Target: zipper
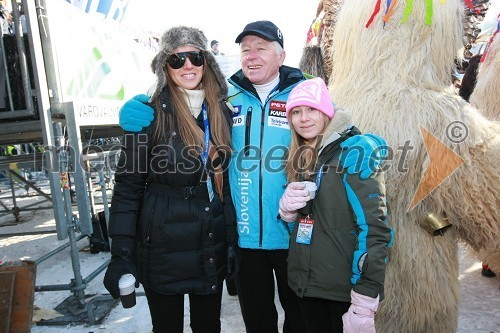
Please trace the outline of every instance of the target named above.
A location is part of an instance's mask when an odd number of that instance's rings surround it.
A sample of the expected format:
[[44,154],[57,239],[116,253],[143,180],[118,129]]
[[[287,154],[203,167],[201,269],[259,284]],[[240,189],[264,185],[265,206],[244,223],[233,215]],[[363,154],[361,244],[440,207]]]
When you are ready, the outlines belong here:
[[151,211],[148,220],[148,224],[146,230],[146,237],[143,243],[146,243],[150,241],[151,226],[153,217],[155,210],[157,200],[157,196],[155,196],[154,202],[152,206],[152,210]]
[[261,122],[260,127],[261,125],[260,137],[259,148],[260,148],[259,152],[260,156],[260,166],[259,189],[259,207],[260,211],[259,218],[260,228],[259,243],[259,247],[262,248],[263,238],[263,201],[262,197],[263,197],[262,193],[263,167],[262,156],[262,149],[264,134],[265,122],[266,106],[272,96],[278,89],[278,84],[269,94],[266,100],[262,105],[261,110]]
[[266,102],[262,108],[261,124],[260,141],[260,148],[259,152],[260,156],[260,166],[259,189],[259,201],[260,215],[259,213],[260,219],[260,230],[259,245],[260,249],[262,247],[263,237],[263,211],[262,188],[263,172],[262,153],[262,147],[264,131],[265,111],[265,105],[267,104],[267,100]]
[[246,116],[245,125],[245,137],[244,154],[245,156],[249,156],[250,135],[251,126],[252,112],[253,108],[251,107],[252,106],[248,107]]

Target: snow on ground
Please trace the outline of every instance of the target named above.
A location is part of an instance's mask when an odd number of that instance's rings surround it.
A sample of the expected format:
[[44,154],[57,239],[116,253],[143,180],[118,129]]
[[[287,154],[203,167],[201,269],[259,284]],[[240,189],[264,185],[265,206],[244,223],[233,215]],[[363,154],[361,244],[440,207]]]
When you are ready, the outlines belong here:
[[[462,300],[460,306],[458,333],[500,333],[500,297],[499,280],[495,278],[486,278],[481,275],[481,263],[467,254],[464,246],[460,246],[460,291]],[[57,240],[56,233],[42,233],[56,230],[52,209],[20,213],[20,222],[16,224],[12,215],[0,217],[0,258],[6,255],[12,258],[19,258],[25,260],[36,260],[63,245],[68,244],[68,240]],[[48,333],[69,332],[87,333],[91,332],[124,333],[151,332],[151,324],[146,298],[138,295],[136,306],[130,309],[123,309],[120,303],[115,306],[101,324],[94,325],[38,326],[34,323],[30,332],[37,333]],[[74,270],[69,246],[44,261],[37,265],[36,286],[67,284],[74,278]],[[228,295],[224,289],[222,304],[222,332],[235,333],[245,332],[237,297]],[[111,257],[109,253],[92,254],[84,250],[90,244],[86,237],[77,242],[80,271],[84,279]],[[35,292],[35,306],[45,312],[49,313],[72,293],[68,290]],[[107,294],[102,282],[104,272],[102,272],[89,282],[84,291],[86,295]],[[0,200],[9,207],[12,207],[12,201],[6,197],[6,188],[2,186]],[[185,314],[185,332],[191,332],[189,325],[189,307],[186,301]],[[27,202],[41,201],[40,196],[18,199],[21,207]],[[283,322],[283,312],[276,297],[279,313],[280,330]],[[40,233],[35,235],[11,235],[35,231]],[[142,292],[142,286],[137,291]]]

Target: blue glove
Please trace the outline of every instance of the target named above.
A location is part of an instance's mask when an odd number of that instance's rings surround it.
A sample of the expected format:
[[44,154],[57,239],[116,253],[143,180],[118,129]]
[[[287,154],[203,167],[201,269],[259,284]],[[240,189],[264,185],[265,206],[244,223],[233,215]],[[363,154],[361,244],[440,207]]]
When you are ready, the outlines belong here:
[[388,148],[386,141],[378,135],[368,133],[368,134],[355,135],[342,142],[340,146],[343,150],[340,156],[340,162],[343,168],[346,169],[348,174],[352,174],[359,173],[362,180],[370,177],[387,156]]
[[145,127],[149,126],[154,118],[154,110],[150,106],[146,104],[149,100],[149,96],[142,94],[135,96],[131,99],[126,102],[121,108],[119,112],[119,124],[125,131],[134,132],[139,132]]

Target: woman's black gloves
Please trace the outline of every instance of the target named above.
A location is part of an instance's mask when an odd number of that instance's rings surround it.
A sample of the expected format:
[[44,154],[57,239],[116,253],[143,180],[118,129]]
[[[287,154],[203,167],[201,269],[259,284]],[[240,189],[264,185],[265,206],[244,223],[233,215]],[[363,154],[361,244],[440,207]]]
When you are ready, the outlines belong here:
[[133,260],[134,238],[127,236],[116,236],[112,238],[111,252],[112,256],[104,277],[104,285],[113,298],[117,299],[120,295],[119,288],[119,281],[122,276],[131,273],[136,279],[136,288],[140,286],[137,280],[137,274]]
[[[226,227],[226,232],[227,256],[226,261],[227,275],[226,280],[230,281],[237,275],[239,271],[240,255],[240,250],[238,246],[238,233],[235,225]],[[234,216],[234,209],[233,207],[232,212]]]
[[232,244],[234,245],[229,245],[227,248],[227,275],[226,280],[230,281],[231,280],[237,275],[239,271],[240,255],[239,249],[237,244]]

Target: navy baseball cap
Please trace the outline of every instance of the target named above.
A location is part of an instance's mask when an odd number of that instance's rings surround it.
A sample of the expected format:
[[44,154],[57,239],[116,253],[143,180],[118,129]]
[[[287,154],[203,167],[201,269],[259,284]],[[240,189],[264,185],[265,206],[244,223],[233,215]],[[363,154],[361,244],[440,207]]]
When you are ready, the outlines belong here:
[[280,29],[273,23],[269,21],[258,21],[247,24],[244,29],[237,37],[234,43],[240,43],[243,38],[248,35],[254,35],[262,38],[269,41],[276,41],[283,47],[284,42],[283,39],[283,35]]

